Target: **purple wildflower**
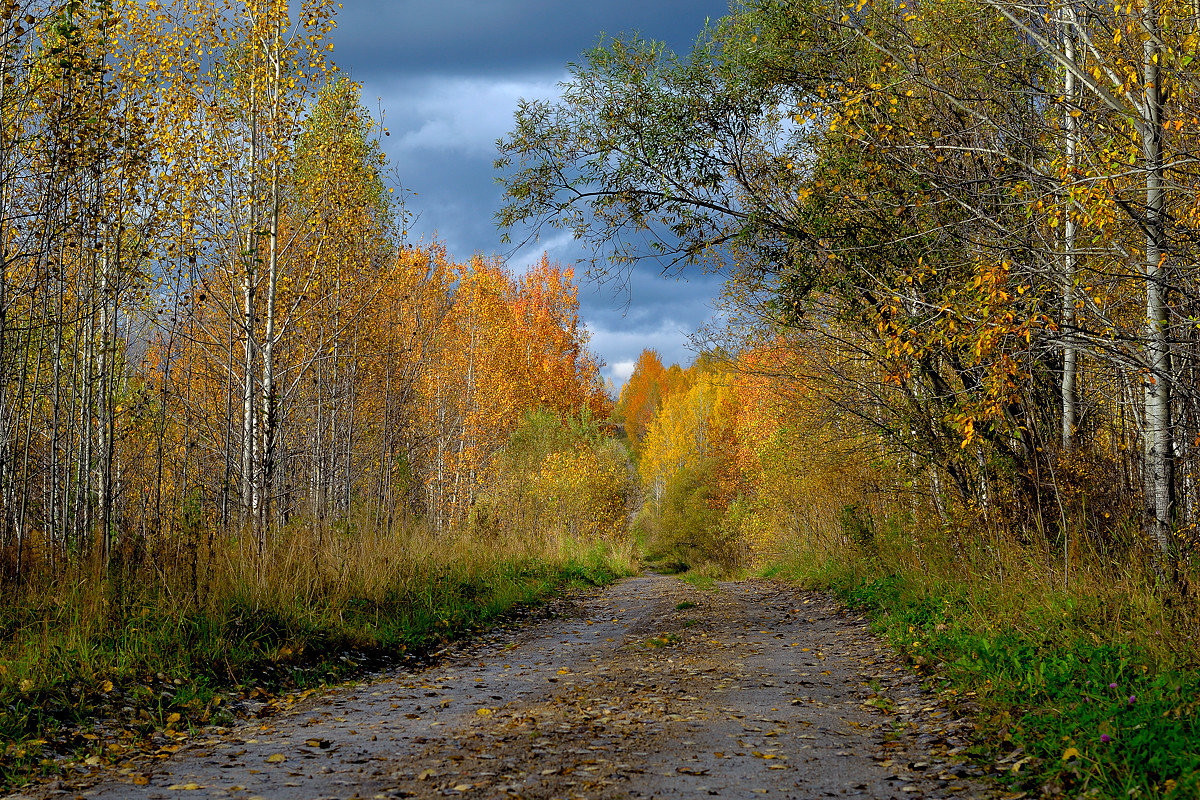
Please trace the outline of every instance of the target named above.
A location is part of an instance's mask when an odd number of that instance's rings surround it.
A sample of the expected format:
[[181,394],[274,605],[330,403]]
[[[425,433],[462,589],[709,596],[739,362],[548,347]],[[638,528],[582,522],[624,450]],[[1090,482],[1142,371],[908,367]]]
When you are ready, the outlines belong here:
[[1101,743],[1109,743],[1111,740],[1111,736],[1107,734],[1101,734],[1100,739]]
[[1131,705],[1135,703],[1136,699],[1136,695],[1131,695],[1128,699],[1128,704]]
[[1117,683],[1113,682],[1115,683],[1110,683],[1109,688],[1114,690],[1118,688],[1118,687]]

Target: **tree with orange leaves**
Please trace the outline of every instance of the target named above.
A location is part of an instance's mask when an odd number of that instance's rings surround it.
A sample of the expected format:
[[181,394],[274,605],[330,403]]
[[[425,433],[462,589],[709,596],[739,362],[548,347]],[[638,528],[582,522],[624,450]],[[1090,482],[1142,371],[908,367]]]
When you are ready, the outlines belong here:
[[583,408],[598,417],[605,417],[611,404],[600,385],[598,360],[586,350],[588,335],[578,319],[578,293],[573,270],[552,264],[544,254],[538,264],[521,277],[514,310],[519,337],[524,342],[526,365],[538,390],[537,398],[540,403],[562,415],[570,415]]
[[625,429],[634,451],[638,451],[649,424],[657,413],[662,401],[663,390],[666,384],[666,371],[657,352],[652,349],[644,349],[638,358],[630,378],[622,388],[616,407],[616,417],[625,424]]
[[516,280],[499,261],[477,257],[455,267],[452,307],[437,338],[437,367],[424,373],[420,390],[430,412],[414,422],[425,445],[416,463],[424,491],[424,508],[440,527],[465,516],[475,501],[487,467],[528,412],[544,408],[565,419],[583,412],[600,419],[608,418],[611,406],[599,380],[599,362],[587,350],[587,331],[579,324],[577,292],[571,271],[550,264],[546,259],[522,278]]

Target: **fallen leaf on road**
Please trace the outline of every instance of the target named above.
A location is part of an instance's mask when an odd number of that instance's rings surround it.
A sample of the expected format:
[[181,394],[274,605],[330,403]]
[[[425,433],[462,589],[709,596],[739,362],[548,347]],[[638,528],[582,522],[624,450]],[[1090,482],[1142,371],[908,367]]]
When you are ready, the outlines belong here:
[[286,756],[282,754],[272,754],[265,759],[269,763],[279,763],[283,762],[287,760]]

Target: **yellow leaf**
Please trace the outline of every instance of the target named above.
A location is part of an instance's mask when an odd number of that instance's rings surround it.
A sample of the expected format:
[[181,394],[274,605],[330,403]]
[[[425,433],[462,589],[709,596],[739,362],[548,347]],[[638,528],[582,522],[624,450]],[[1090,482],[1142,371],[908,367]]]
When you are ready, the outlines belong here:
[[1078,758],[1082,755],[1077,748],[1072,747],[1067,749],[1062,753],[1061,760],[1066,761],[1072,758]]
[[477,716],[485,717],[489,716],[493,714],[492,710],[488,708],[481,708],[476,711]]
[[172,724],[178,722],[181,718],[180,713],[171,713],[166,719],[167,724]]
[[106,693],[110,692],[114,689],[114,684],[108,680],[104,680],[100,685],[101,692]]
[[272,754],[265,759],[269,763],[280,763],[286,761],[286,756],[282,754]]

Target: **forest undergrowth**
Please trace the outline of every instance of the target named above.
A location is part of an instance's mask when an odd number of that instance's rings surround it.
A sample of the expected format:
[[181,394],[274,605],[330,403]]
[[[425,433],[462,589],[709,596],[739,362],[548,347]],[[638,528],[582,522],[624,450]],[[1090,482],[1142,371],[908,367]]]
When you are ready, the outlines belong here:
[[169,752],[191,727],[231,722],[238,702],[345,679],[373,667],[419,660],[440,645],[522,608],[538,605],[569,584],[601,585],[631,571],[628,548],[614,542],[587,541],[555,532],[543,537],[481,535],[466,531],[437,535],[414,524],[398,534],[329,532],[304,525],[275,536],[261,557],[249,537],[211,545],[199,557],[200,582],[161,578],[189,574],[189,568],[163,572],[148,564],[99,580],[77,573],[26,591],[0,609],[0,738],[7,743],[0,759],[0,780],[7,784],[35,774],[57,772],[65,755],[90,763],[115,762],[138,752]]
[[1148,558],[1092,551],[1073,553],[1064,582],[1062,554],[1036,550],[1004,537],[978,538],[954,545],[943,531],[917,533],[898,525],[884,525],[877,534],[859,543],[837,534],[797,537],[762,574],[833,592],[851,606],[866,611],[891,645],[906,656],[926,682],[975,720],[976,744],[966,754],[985,765],[1001,781],[1030,796],[1185,798],[1200,794],[1200,761],[1196,712],[1200,697],[1200,619],[1194,598],[1156,585]]
[[399,519],[388,531],[370,514],[324,522],[296,522],[270,532],[198,530],[186,540],[162,540],[160,550],[125,548],[110,556],[106,570],[99,559],[31,568],[26,583],[11,587],[0,610],[0,785],[17,784],[38,774],[55,774],[72,761],[95,766],[149,753],[166,758],[195,727],[224,724],[285,692],[343,680],[389,664],[418,663],[446,642],[535,606],[572,585],[602,585],[634,570],[633,549],[625,531],[629,484],[624,451],[587,417],[565,421],[550,412],[526,414],[493,461],[468,517],[439,531],[428,519]]

